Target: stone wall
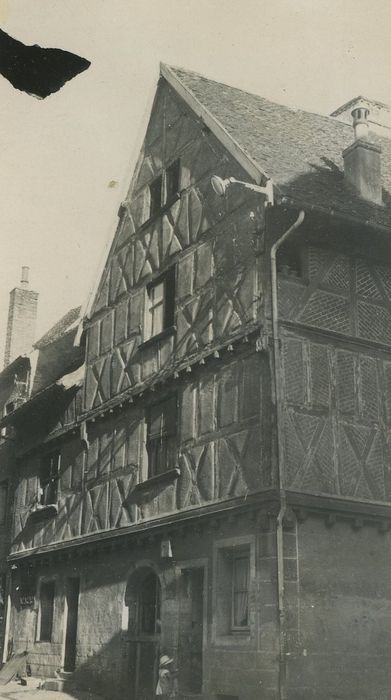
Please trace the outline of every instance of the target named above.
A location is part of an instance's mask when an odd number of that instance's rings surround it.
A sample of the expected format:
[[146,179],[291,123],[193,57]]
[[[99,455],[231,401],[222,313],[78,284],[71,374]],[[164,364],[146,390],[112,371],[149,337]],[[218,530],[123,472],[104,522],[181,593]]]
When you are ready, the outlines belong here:
[[288,696],[290,700],[309,700],[315,697],[324,700],[335,698],[343,700],[385,700],[390,697],[391,675],[388,657],[391,640],[391,586],[389,572],[389,557],[391,549],[391,532],[381,532],[375,523],[363,525],[352,519],[332,519],[328,525],[322,517],[309,517],[297,525],[297,555],[293,561],[295,573],[291,584],[287,579],[287,599],[292,625],[288,648]]
[[[161,651],[179,657],[178,643],[181,625],[186,625],[186,620],[180,616],[182,571],[194,566],[203,568],[205,589],[203,604],[204,635],[203,640],[204,688],[205,696],[212,697],[216,694],[229,694],[244,700],[256,700],[261,689],[262,697],[275,700],[277,689],[278,631],[275,574],[275,536],[273,524],[267,520],[258,520],[255,512],[249,512],[231,520],[224,518],[214,521],[198,519],[169,533],[173,559],[162,559],[161,545],[163,533],[138,541],[134,538],[104,551],[100,545],[94,551],[81,548],[79,556],[40,565],[35,569],[37,577],[56,578],[56,600],[54,609],[53,644],[35,642],[38,607],[37,597],[31,608],[19,608],[14,590],[13,627],[13,646],[15,651],[28,649],[33,675],[52,675],[61,664],[64,617],[64,588],[67,577],[80,575],[80,595],[75,678],[80,685],[94,689],[112,699],[131,695],[131,687],[134,680],[130,671],[130,646],[136,639],[128,629],[128,618],[132,616],[134,601],[131,585],[139,568],[149,567],[158,573],[162,587],[162,611],[160,645]],[[216,596],[220,595],[222,584],[218,563],[218,553],[244,544],[251,549],[251,568],[249,610],[250,626],[248,631],[236,634],[217,634],[215,624]]]

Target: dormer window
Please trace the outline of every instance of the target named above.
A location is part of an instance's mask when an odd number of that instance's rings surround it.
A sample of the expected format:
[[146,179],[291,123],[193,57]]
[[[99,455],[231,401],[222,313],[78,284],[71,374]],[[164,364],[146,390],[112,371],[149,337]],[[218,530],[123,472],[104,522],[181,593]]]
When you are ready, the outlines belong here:
[[60,460],[60,452],[54,452],[43,457],[41,462],[40,481],[40,489],[39,502],[41,506],[53,505],[57,503]]
[[157,216],[163,207],[168,206],[177,198],[180,188],[180,160],[176,159],[167,167],[165,171],[154,179],[149,185],[150,199],[149,219]]

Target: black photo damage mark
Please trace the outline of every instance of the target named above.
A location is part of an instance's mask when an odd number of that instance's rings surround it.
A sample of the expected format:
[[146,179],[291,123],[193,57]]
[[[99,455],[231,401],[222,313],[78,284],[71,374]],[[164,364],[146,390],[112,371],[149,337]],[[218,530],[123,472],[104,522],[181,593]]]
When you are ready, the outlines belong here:
[[27,46],[10,36],[0,29],[0,73],[17,89],[39,98],[44,98],[60,89],[68,81],[87,69],[91,62],[84,58],[64,50],[55,48],[43,48],[37,45]]

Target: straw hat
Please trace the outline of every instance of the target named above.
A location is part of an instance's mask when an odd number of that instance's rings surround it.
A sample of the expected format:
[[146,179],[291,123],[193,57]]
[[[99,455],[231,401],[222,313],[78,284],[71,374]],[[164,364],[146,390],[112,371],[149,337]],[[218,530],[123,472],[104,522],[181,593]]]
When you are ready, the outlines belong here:
[[159,662],[159,666],[162,667],[166,666],[172,663],[173,662],[173,658],[171,658],[167,655],[162,655],[160,658]]

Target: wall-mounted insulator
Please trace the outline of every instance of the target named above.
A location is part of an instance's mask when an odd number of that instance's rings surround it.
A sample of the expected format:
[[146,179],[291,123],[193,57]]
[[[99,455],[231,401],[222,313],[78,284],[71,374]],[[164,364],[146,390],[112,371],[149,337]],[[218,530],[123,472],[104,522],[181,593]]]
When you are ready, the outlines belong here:
[[192,371],[192,370],[191,366],[187,366],[186,371],[187,373],[191,373]]
[[233,352],[234,349],[232,344],[229,344],[227,348],[228,353],[229,352]]
[[220,358],[220,355],[218,351],[216,349],[213,354],[213,357],[217,359]]
[[199,365],[205,365],[205,359],[203,358],[201,358],[200,362],[199,360]]

